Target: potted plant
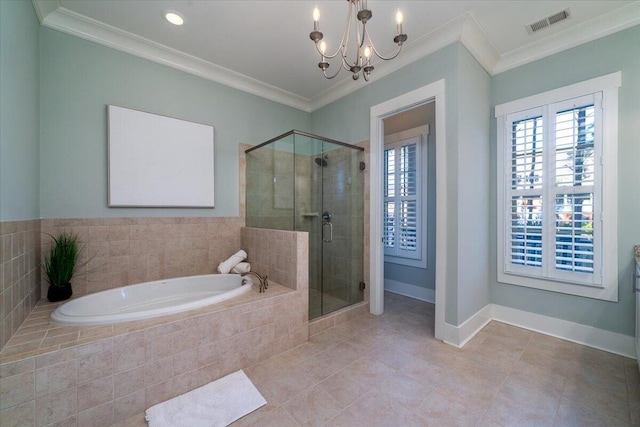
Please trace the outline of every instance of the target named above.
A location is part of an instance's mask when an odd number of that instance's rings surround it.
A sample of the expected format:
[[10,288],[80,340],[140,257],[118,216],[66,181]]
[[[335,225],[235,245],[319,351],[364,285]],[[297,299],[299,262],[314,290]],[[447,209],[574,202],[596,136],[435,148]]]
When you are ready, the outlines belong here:
[[44,254],[43,268],[50,284],[47,295],[48,300],[52,302],[62,301],[70,298],[72,294],[72,290],[70,281],[76,270],[80,250],[77,237],[74,233],[62,232],[57,238],[52,235],[53,243],[48,254]]

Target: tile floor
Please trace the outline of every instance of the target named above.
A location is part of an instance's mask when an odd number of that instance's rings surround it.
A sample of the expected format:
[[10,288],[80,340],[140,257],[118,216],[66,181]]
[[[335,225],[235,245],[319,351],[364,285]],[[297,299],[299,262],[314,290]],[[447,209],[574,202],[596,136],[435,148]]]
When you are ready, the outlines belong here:
[[[365,315],[310,338],[309,342],[247,369],[246,373],[267,400],[267,405],[237,421],[233,426],[287,427],[310,426],[394,426],[640,426],[640,377],[636,361],[497,322],[490,323],[461,350],[433,339],[434,305],[387,293],[385,314],[378,317]],[[143,415],[129,419],[123,426],[144,426]]]

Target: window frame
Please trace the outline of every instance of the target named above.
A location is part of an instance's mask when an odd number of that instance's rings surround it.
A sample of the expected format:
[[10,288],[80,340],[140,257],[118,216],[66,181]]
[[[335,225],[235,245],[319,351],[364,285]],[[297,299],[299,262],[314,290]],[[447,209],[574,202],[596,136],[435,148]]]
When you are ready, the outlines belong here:
[[[385,136],[383,151],[392,145],[399,148],[403,142],[417,137],[416,151],[417,165],[416,197],[417,203],[417,210],[416,214],[417,218],[418,240],[417,245],[420,256],[416,258],[404,257],[400,255],[389,255],[383,246],[383,250],[384,262],[420,268],[427,269],[427,200],[426,190],[427,188],[427,144],[429,132],[429,124]],[[383,208],[385,199],[384,178],[382,191],[383,199]],[[387,168],[383,156],[382,160],[383,168]],[[384,240],[384,230],[382,234]],[[385,216],[383,211],[382,218]]]
[[[495,106],[497,146],[497,282],[611,301],[618,301],[617,228],[618,89],[621,85],[621,73],[617,72]],[[594,197],[598,199],[593,207],[594,228],[598,225],[600,232],[594,243],[594,272],[588,280],[575,280],[581,274],[560,272],[551,274],[543,268],[537,273],[530,268],[515,268],[511,262],[509,244],[511,218],[508,209],[513,191],[511,187],[511,124],[518,118],[533,112],[541,112],[543,116],[544,135],[550,136],[555,126],[555,113],[562,110],[553,107],[586,96],[595,96],[596,114],[601,114],[600,142],[594,153],[594,160],[597,164]],[[553,166],[551,162],[556,154],[546,152],[555,147],[555,142],[550,144],[545,139],[543,151],[543,177]],[[552,195],[562,191],[547,179],[542,179],[548,201]],[[543,245],[543,261],[551,259],[556,239]],[[555,220],[543,225],[543,237],[554,237]],[[569,186],[570,190],[578,186]],[[552,264],[549,269],[556,269]],[[595,249],[598,242],[597,255]]]

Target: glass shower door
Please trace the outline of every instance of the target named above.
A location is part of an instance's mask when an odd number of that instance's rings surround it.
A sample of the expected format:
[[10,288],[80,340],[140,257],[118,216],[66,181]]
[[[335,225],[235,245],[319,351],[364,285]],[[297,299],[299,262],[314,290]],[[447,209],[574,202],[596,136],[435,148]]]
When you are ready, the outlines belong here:
[[319,237],[318,248],[320,270],[319,302],[315,302],[314,307],[320,309],[310,315],[310,319],[315,314],[324,315],[363,300],[363,291],[359,288],[363,278],[363,238],[364,174],[360,167],[362,152],[330,142],[322,141],[320,155],[313,160],[319,175],[316,183],[318,196],[319,216],[317,223]]

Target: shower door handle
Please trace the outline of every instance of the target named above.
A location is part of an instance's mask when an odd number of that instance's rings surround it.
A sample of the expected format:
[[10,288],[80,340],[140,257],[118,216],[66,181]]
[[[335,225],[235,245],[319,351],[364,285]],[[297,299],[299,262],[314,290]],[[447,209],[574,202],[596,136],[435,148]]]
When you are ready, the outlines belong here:
[[[326,243],[332,242],[332,233],[333,235],[332,227],[333,229],[332,224],[331,222],[324,222],[322,226],[322,238],[323,242],[328,242]],[[326,231],[326,226],[328,226],[329,236],[327,240],[325,229]]]

